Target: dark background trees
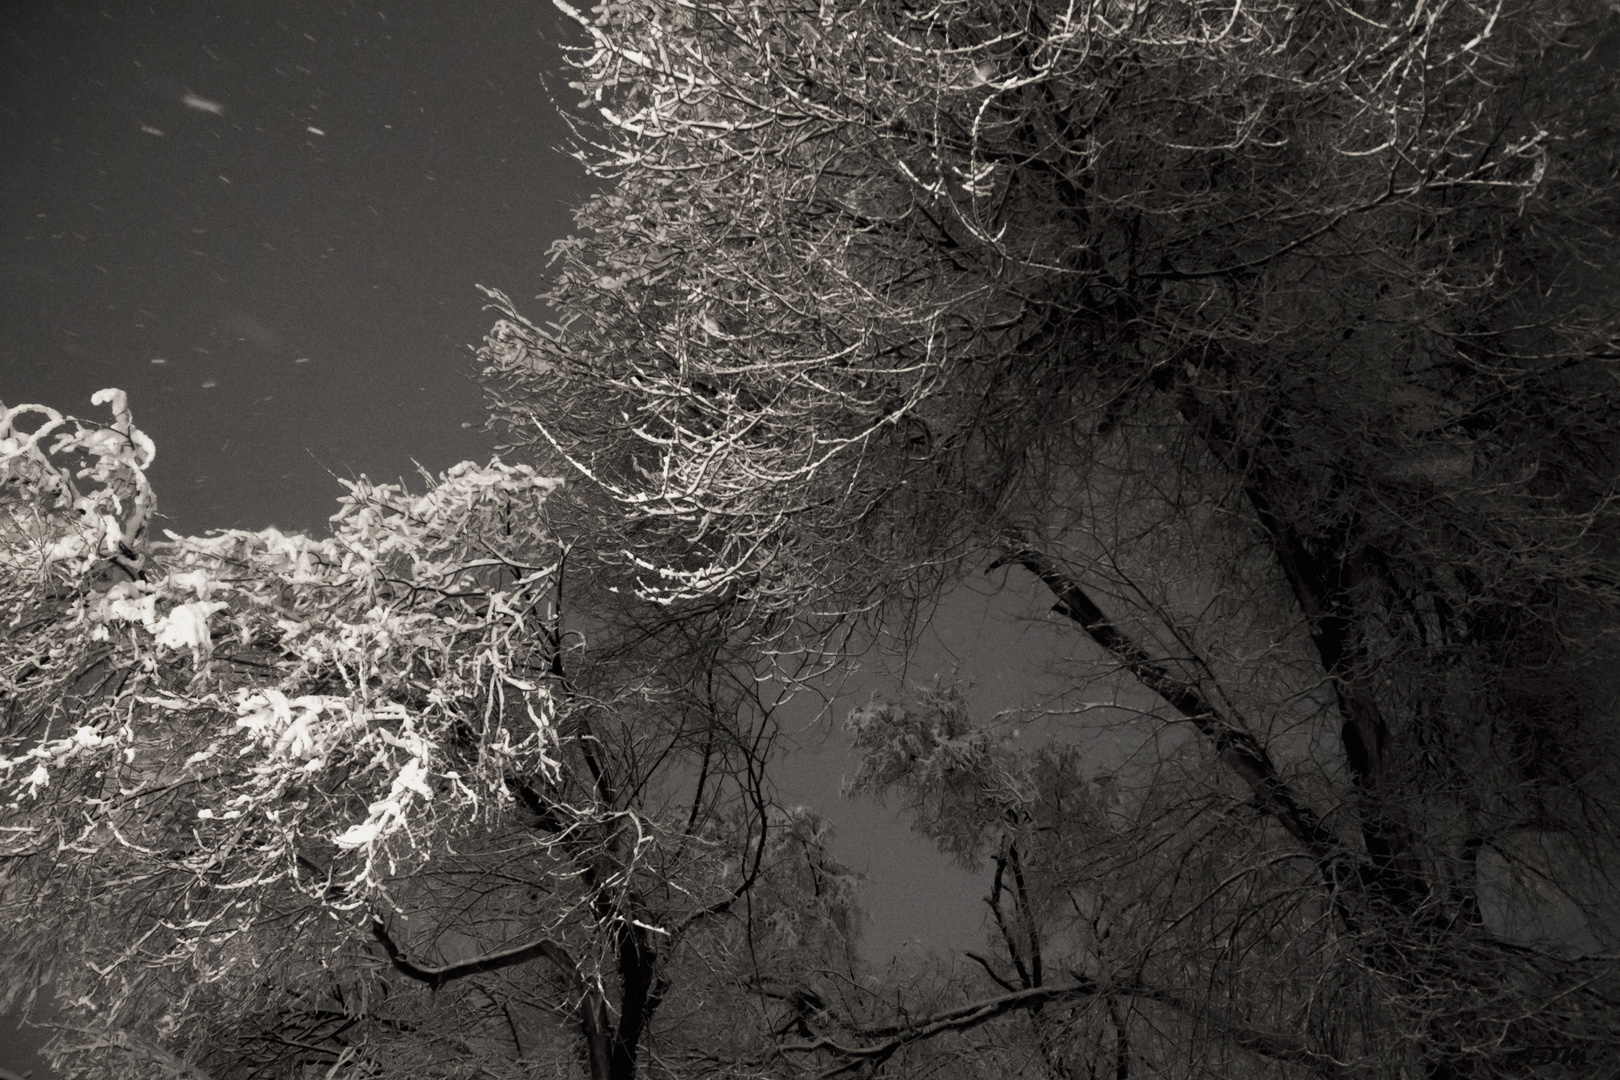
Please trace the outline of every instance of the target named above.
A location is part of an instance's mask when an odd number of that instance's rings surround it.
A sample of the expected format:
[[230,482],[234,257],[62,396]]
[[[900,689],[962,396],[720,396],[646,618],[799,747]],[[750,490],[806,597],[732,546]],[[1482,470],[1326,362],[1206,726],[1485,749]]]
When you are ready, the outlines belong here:
[[[1319,5],[943,5],[930,8],[624,4],[576,16],[591,40],[577,55],[582,159],[612,187],[580,210],[581,237],[558,245],[553,328],[529,325],[508,303],[485,351],[499,414],[523,441],[618,504],[617,559],[665,604],[729,601],[822,628],[896,617],[963,571],[1014,566],[1047,586],[1059,618],[1156,699],[1160,720],[1195,731],[1213,769],[1197,787],[1246,829],[1239,875],[1258,889],[1245,906],[1207,922],[1203,950],[1174,935],[1136,949],[1177,955],[1198,1034],[1229,1022],[1304,1039],[1297,1062],[1366,1058],[1376,1069],[1451,1077],[1613,1066],[1612,904],[1614,791],[1614,226],[1615,19],[1605,8]],[[1291,991],[1252,983],[1231,923],[1289,926],[1266,897],[1308,896],[1327,946],[1290,955]],[[1501,875],[1539,874],[1583,925],[1562,937],[1500,905]],[[1312,1031],[1299,1009],[1334,1011],[1345,1028]],[[1172,836],[1201,829],[1188,808]]]

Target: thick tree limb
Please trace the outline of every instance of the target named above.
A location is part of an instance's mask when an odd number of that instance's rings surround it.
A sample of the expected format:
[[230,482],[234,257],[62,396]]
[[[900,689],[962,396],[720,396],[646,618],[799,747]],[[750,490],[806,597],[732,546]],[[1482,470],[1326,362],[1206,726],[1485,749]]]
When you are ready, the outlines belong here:
[[853,1044],[822,1035],[807,1042],[783,1045],[782,1050],[791,1053],[827,1052],[847,1062],[822,1074],[826,1078],[857,1069],[861,1063],[885,1060],[907,1044],[951,1032],[969,1030],[1010,1012],[1037,1010],[1051,1003],[1089,997],[1134,997],[1158,1003],[1197,1018],[1241,1049],[1275,1060],[1300,1064],[1331,1080],[1350,1080],[1363,1074],[1366,1070],[1312,1050],[1296,1038],[1227,1023],[1200,1012],[1174,994],[1135,984],[1102,983],[1081,975],[1074,982],[1012,992],[966,1004],[908,1024],[888,1025],[853,1029],[853,1038],[870,1041]]
[[793,1053],[826,1051],[854,1062],[886,1059],[904,1045],[948,1032],[970,1029],[1009,1012],[1033,1008],[1051,1001],[1094,994],[1098,991],[1095,983],[1039,987],[1018,991],[968,1004],[915,1023],[855,1029],[853,1033],[857,1038],[880,1040],[863,1045],[845,1045],[824,1034],[806,1043],[783,1045],[783,1051]]
[[968,951],[964,955],[980,965],[994,982],[1010,992],[1016,992],[1017,987],[997,973],[988,958],[976,952]]
[[634,1074],[634,1050],[615,1037],[610,1010],[601,993],[586,984],[570,954],[558,943],[545,939],[514,949],[489,954],[469,961],[438,967],[428,967],[409,961],[387,932],[380,918],[373,915],[372,930],[396,970],[435,989],[455,979],[519,965],[538,958],[546,959],[568,978],[579,998],[573,1013],[584,1041],[583,1056],[591,1080],[631,1080]]
[[388,933],[380,918],[374,916],[371,924],[373,935],[382,946],[394,968],[408,977],[426,984],[435,989],[455,979],[481,974],[519,965],[543,957],[577,982],[577,968],[568,952],[555,942],[545,939],[514,949],[489,954],[469,961],[437,967],[419,965],[409,960]]
[[1238,477],[1302,613],[1308,633],[1334,689],[1342,719],[1341,744],[1354,779],[1363,796],[1362,831],[1364,843],[1379,872],[1376,883],[1408,910],[1422,903],[1429,891],[1419,862],[1410,854],[1414,843],[1409,827],[1383,805],[1383,790],[1395,765],[1395,748],[1389,725],[1366,678],[1367,652],[1355,617],[1352,593],[1357,580],[1363,577],[1363,554],[1342,554],[1365,551],[1348,526],[1325,547],[1341,554],[1322,556],[1278,509],[1280,483],[1233,431],[1231,424],[1185,385],[1175,399],[1182,417],[1199,433],[1209,451]]
[[1089,637],[1196,728],[1212,745],[1222,761],[1250,790],[1258,803],[1311,855],[1328,882],[1340,882],[1351,865],[1351,856],[1338,836],[1299,797],[1281,775],[1267,751],[1251,733],[1226,721],[1197,687],[1178,678],[1115,625],[1073,578],[1064,573],[1052,558],[1026,545],[1014,534],[1011,549],[991,566],[1021,565],[1044,583],[1057,599],[1054,610],[1076,622]]

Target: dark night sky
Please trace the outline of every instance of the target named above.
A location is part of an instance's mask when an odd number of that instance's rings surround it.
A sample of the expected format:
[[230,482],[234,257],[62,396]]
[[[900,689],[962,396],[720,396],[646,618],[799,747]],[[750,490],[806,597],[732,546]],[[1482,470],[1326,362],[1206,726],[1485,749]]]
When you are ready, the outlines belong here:
[[538,290],[550,242],[568,230],[567,207],[582,188],[581,170],[557,149],[565,137],[539,73],[557,69],[553,9],[537,3],[267,3],[167,0],[160,5],[13,4],[5,13],[0,96],[0,398],[90,412],[89,394],[113,384],[129,391],[137,421],[160,447],[154,477],[166,526],[184,534],[216,526],[316,528],[331,511],[336,487],[326,472],[392,477],[413,472],[412,457],[433,469],[490,453],[467,352],[487,324],[475,282],[505,289],[521,302]]
[[[557,80],[559,23],[548,3],[162,1],[161,5],[0,3],[0,401],[44,403],[89,417],[91,393],[112,385],[128,390],[136,421],[159,447],[153,478],[165,527],[184,534],[219,527],[322,529],[341,489],[327,472],[391,478],[491,453],[468,351],[489,324],[475,282],[503,289],[522,305],[542,286],[548,245],[569,230],[568,206],[584,191],[582,171],[559,150],[566,136],[540,75]],[[780,776],[782,797],[823,809],[839,827],[839,855],[868,874],[869,953],[882,958],[908,940],[938,947],[977,943],[983,888],[909,835],[896,813],[838,799],[839,780],[851,767],[840,736],[822,740],[823,728],[808,730]],[[1029,679],[1033,655],[1061,663],[1060,637],[1039,625],[1033,594],[959,595],[929,658],[903,674],[924,682],[938,665],[964,660],[982,710],[1037,703],[1043,682]],[[9,1024],[0,1019],[0,1066],[42,1068],[8,1050]],[[863,699],[875,683],[868,678],[851,687]],[[853,698],[831,710],[841,720]]]

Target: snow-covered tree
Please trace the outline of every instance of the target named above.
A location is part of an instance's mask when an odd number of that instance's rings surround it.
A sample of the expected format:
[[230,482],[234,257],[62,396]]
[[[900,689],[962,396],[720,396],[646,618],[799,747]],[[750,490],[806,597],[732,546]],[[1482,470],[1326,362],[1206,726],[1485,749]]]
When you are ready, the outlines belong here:
[[[1616,832],[1620,494],[1616,212],[1617,22],[1608,4],[1365,2],[834,3],[630,0],[582,10],[558,0],[581,28],[574,60],[579,154],[603,185],[578,211],[579,234],[556,245],[550,326],[528,321],[503,296],[484,354],[497,412],[532,455],[617,508],[607,552],[654,602],[732,608],[766,639],[819,619],[906,620],[965,574],[1003,570],[1043,594],[1074,641],[1073,698],[1141,709],[1152,731],[1193,734],[1214,767],[1184,793],[1242,824],[1256,898],[1307,889],[1344,948],[1294,954],[1292,1016],[1333,1009],[1349,1026],[1315,1030],[1296,1066],[1360,1055],[1382,1074],[1447,1079],[1615,1066],[1617,1002]],[[1201,951],[1176,946],[1212,1024],[1249,973],[1214,921]],[[1536,879],[1547,885],[1533,918],[1503,896]],[[931,788],[925,806],[985,809]]]
[[[67,1076],[499,1077],[581,1069],[594,1080],[629,1080],[653,1045],[676,1059],[694,1050],[657,1012],[686,1013],[685,992],[756,1001],[750,983],[853,932],[848,892],[805,901],[795,889],[806,859],[837,877],[813,821],[771,807],[745,724],[769,721],[717,696],[687,707],[658,669],[610,686],[560,620],[563,550],[546,529],[545,502],[559,484],[522,465],[460,463],[412,494],[402,485],[349,480],[328,537],[236,530],[152,541],[151,442],[135,428],[122,392],[100,393],[114,419],[98,424],[34,405],[5,409],[0,425],[3,639],[0,655],[0,925],[7,940],[3,1007],[50,985],[57,997],[55,1055]],[[726,1043],[744,1054],[753,1027],[730,1025]],[[718,1068],[711,1041],[693,1068]]]

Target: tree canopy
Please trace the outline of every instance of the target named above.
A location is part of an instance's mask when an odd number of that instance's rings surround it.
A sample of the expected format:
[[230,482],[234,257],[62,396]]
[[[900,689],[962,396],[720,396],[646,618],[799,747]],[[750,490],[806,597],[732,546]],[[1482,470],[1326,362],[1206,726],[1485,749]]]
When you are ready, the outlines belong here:
[[[1617,571],[1620,21],[1603,5],[1532,0],[891,4],[632,0],[582,11],[557,0],[582,35],[572,54],[577,153],[601,183],[556,251],[547,324],[488,289],[499,315],[479,355],[506,459],[430,477],[425,495],[356,480],[326,539],[238,532],[150,542],[149,444],[115,391],[111,425],[27,406],[5,412],[4,913],[48,930],[9,969],[53,978],[71,1013],[58,1047],[90,1075],[386,1075],[961,1076],[1565,1077],[1620,1069]],[[988,944],[956,966],[862,970],[852,886],[813,815],[773,806],[769,778],[781,695],[843,671],[968,575],[983,572],[1042,591],[1073,640],[1071,723],[1047,745],[1016,740],[1018,717],[976,717],[948,678],[852,713],[856,793],[899,798],[926,839],[987,879]],[[1123,769],[1098,767],[1086,718],[1125,710],[1155,739]]]
[[547,532],[544,503],[559,485],[524,465],[460,463],[412,495],[402,486],[351,480],[328,538],[236,530],[150,543],[144,533],[155,503],[144,473],[155,455],[119,391],[102,392],[113,422],[83,421],[37,405],[5,410],[0,434],[6,482],[4,706],[0,907],[7,935],[5,1006],[50,985],[59,1001],[51,1053],[70,1076],[524,1076],[574,1061],[596,1080],[629,1080],[650,1045],[673,1060],[759,1053],[751,1025],[721,1033],[689,1003],[796,979],[809,959],[846,961],[855,930],[846,873],[826,854],[825,831],[812,814],[775,807],[761,773],[771,737],[770,708],[670,663],[622,679],[626,656],[589,656],[561,618],[564,552]]
[[[737,603],[763,630],[893,619],[965,573],[1008,568],[1039,582],[1090,653],[1074,681],[1151,699],[1158,722],[1194,732],[1207,764],[1137,846],[1200,838],[1183,859],[1206,875],[1210,898],[1134,943],[1126,967],[1173,954],[1199,1025],[1300,1036],[1303,1042],[1193,1038],[1195,1045],[1313,1067],[1360,1059],[1387,1075],[1516,1075],[1614,1061],[1614,943],[1616,506],[1616,22],[1608,9],[1522,4],[983,4],[620,3],[571,13],[588,39],[574,54],[580,157],[604,183],[557,252],[549,328],[526,320],[506,298],[484,353],[498,417],[551,468],[569,468],[618,510],[605,556],[639,575],[642,594],[664,604]],[[988,822],[990,782],[957,760],[928,775],[901,770],[880,783],[912,787],[925,830],[946,814]],[[861,728],[872,751],[922,768],[917,730],[876,713]],[[1120,1019],[1121,1069],[1166,1067]],[[1503,897],[1529,875],[1548,883],[1537,913]],[[1041,814],[1008,794],[1007,837]],[[1277,962],[1241,931],[1294,938]],[[1244,904],[1226,909],[1219,882],[1243,882]],[[1157,905],[1177,894],[1173,877],[1150,889]],[[1004,962],[1034,948],[1006,939]]]

